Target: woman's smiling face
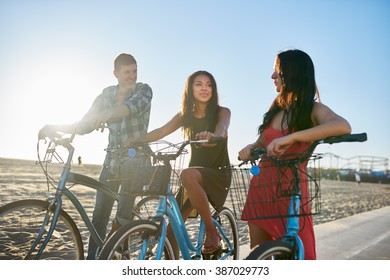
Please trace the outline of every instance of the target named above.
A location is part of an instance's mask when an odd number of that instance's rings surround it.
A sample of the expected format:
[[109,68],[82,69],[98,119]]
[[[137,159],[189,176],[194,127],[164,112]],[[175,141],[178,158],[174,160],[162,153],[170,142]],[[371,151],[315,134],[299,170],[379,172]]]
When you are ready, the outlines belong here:
[[194,99],[198,102],[206,103],[211,99],[212,95],[212,84],[210,78],[206,75],[203,74],[199,75],[195,78],[192,86]]

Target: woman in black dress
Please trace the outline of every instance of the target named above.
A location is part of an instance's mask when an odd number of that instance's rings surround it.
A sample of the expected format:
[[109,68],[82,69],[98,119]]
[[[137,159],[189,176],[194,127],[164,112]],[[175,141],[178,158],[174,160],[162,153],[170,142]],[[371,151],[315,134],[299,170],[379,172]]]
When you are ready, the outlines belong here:
[[152,131],[140,138],[134,139],[129,139],[129,142],[152,142],[160,139],[172,133],[182,127],[184,137],[188,139],[209,139],[213,137],[223,137],[224,140],[215,144],[203,144],[191,145],[191,156],[188,168],[184,169],[180,176],[183,185],[188,194],[189,202],[185,203],[182,212],[183,219],[186,220],[194,208],[196,209],[204,221],[206,230],[206,239],[203,245],[202,252],[206,254],[212,254],[220,248],[220,237],[218,232],[212,221],[209,203],[218,211],[221,210],[226,199],[231,181],[230,164],[227,145],[228,131],[231,113],[229,109],[219,105],[219,99],[216,82],[213,76],[206,71],[197,71],[188,77],[186,83],[182,101],[181,111],[163,126]]

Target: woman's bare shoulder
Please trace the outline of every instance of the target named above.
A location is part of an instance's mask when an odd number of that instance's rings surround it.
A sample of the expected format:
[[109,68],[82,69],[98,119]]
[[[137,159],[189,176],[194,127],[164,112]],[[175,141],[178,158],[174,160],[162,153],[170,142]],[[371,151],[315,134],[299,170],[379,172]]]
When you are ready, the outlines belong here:
[[231,113],[230,109],[226,107],[220,106],[220,112],[227,113]]

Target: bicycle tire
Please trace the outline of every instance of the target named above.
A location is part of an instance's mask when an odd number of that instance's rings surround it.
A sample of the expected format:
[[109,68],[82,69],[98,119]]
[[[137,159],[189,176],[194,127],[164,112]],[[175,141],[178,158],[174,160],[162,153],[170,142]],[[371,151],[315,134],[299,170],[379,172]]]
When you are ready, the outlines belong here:
[[296,259],[293,246],[279,240],[273,240],[271,241],[267,241],[255,247],[245,259],[246,260],[294,260]]
[[[49,202],[40,200],[29,199],[27,200],[21,200],[9,203],[0,207],[0,259],[25,259],[29,250],[36,239],[41,226],[49,206]],[[39,259],[84,259],[84,252],[82,240],[80,233],[74,221],[65,211],[61,209],[55,231]],[[30,255],[29,259],[36,259],[37,249]],[[37,245],[38,250],[44,239],[45,234]]]
[[231,251],[229,244],[222,237],[221,244],[222,248],[221,252],[221,256],[219,257],[228,260],[237,260],[239,257],[239,247],[238,232],[238,228],[236,220],[234,215],[230,209],[223,207],[223,208],[217,217],[217,219],[221,226],[230,243],[233,247]]
[[[157,244],[161,231],[158,225],[150,221],[142,220],[135,220],[123,226],[114,233],[106,242],[103,246],[98,258],[100,260],[152,260],[156,259],[155,252],[156,254]],[[164,249],[162,259],[167,260],[174,260],[175,258],[174,252],[170,241],[166,237],[164,244]],[[144,241],[148,239],[149,244],[146,250],[144,246]],[[147,251],[144,257],[140,257],[141,253]]]
[[147,220],[155,215],[157,207],[158,207],[160,201],[160,197],[158,196],[149,196],[142,198],[136,205],[133,210],[133,220]]

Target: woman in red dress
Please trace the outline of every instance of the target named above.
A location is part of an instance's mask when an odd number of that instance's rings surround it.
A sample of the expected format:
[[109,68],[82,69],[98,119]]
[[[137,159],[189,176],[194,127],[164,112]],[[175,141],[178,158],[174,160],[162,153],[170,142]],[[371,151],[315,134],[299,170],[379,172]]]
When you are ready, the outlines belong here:
[[[352,131],[348,122],[325,105],[319,102],[319,96],[315,80],[314,67],[312,60],[305,52],[298,50],[287,50],[276,55],[274,71],[271,77],[274,81],[275,89],[278,94],[267,113],[264,115],[263,122],[259,127],[259,137],[255,142],[244,147],[239,153],[239,157],[243,160],[250,159],[250,153],[253,148],[266,148],[268,156],[273,156],[292,153],[304,152],[313,141],[339,135],[348,134]],[[272,176],[268,176],[269,172],[260,172],[260,176],[252,178],[251,187],[248,193],[248,200],[243,210],[242,219],[248,221],[251,248],[265,241],[282,236],[285,231],[283,220],[279,218],[265,219],[251,219],[251,214],[255,209],[251,201],[265,200],[266,190],[256,191],[255,187],[260,184],[265,185],[272,184]],[[316,259],[315,241],[313,224],[311,216],[301,216],[300,221],[301,230],[299,234],[305,247],[305,259]],[[307,185],[303,183],[302,187],[303,197],[307,189]],[[265,164],[270,165],[265,161],[259,161],[260,168]],[[280,204],[271,207],[284,208]],[[274,187],[270,186],[270,192],[275,191]],[[260,203],[255,207],[263,207]],[[306,164],[303,164],[302,168],[306,168]]]

